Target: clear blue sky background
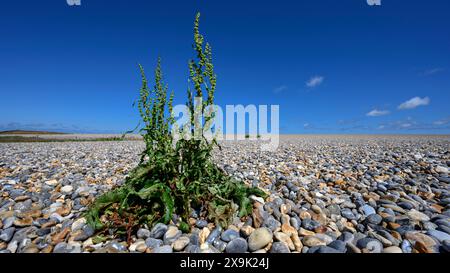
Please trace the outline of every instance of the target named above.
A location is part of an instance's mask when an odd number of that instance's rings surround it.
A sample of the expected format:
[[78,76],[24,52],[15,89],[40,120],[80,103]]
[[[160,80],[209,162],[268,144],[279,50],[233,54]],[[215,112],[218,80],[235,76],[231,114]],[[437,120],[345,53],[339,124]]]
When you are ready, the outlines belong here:
[[[382,0],[382,5],[377,7],[367,5],[366,0],[349,0],[207,1],[81,0],[81,6],[68,6],[65,0],[51,1],[3,1],[0,6],[0,130],[15,129],[45,129],[78,132],[122,132],[135,126],[139,118],[137,110],[131,103],[137,98],[140,82],[137,64],[142,63],[150,76],[158,56],[162,57],[164,73],[170,88],[175,90],[177,103],[183,103],[186,96],[187,62],[193,55],[191,47],[193,21],[196,11],[202,12],[201,31],[212,45],[218,82],[217,104],[280,104],[281,133],[423,133],[450,134],[450,0]],[[398,107],[416,96],[413,101]]]

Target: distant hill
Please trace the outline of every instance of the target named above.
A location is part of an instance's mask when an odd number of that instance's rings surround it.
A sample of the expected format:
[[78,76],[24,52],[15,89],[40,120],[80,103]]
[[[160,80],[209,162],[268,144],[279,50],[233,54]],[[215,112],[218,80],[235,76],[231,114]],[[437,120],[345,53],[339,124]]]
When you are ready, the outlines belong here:
[[9,130],[7,131],[0,131],[0,135],[41,135],[60,134],[65,134],[67,133],[56,132],[42,131],[38,131],[20,130]]

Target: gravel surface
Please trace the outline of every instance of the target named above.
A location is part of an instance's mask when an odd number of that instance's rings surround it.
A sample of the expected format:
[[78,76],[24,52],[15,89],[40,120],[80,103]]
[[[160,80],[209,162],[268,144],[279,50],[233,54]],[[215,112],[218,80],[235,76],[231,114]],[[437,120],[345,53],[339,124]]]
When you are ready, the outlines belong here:
[[135,233],[130,244],[113,236],[101,241],[80,215],[98,195],[123,182],[126,175],[138,163],[139,153],[144,147],[143,141],[38,143],[0,143],[0,253],[43,252],[75,253],[80,252],[140,252],[159,253],[182,252],[256,252],[285,253],[289,252],[312,253],[429,253],[450,251],[450,193],[449,188],[450,136],[282,136],[278,150],[274,152],[260,152],[258,141],[224,142],[222,151],[216,150],[214,160],[228,173],[255,187],[263,188],[271,195],[265,200],[255,197],[253,214],[245,219],[234,218],[233,224],[223,229],[203,219],[198,219],[194,211],[188,222],[193,226],[190,234],[183,234],[175,225],[176,219],[170,225],[158,224],[153,227],[143,227]]

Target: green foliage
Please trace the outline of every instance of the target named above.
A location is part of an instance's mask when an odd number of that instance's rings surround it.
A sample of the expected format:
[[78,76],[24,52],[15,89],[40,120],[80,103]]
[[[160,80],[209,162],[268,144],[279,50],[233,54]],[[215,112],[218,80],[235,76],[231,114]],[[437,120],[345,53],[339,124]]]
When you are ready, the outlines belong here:
[[[140,164],[129,174],[124,185],[99,197],[91,206],[85,215],[89,223],[97,230],[113,229],[130,234],[130,230],[143,224],[152,225],[156,222],[168,223],[175,213],[178,217],[179,228],[185,231],[190,230],[187,221],[190,213],[193,209],[199,211],[201,216],[209,219],[222,226],[228,225],[233,216],[243,217],[251,213],[252,207],[249,195],[266,196],[262,190],[248,187],[243,183],[228,176],[212,162],[211,158],[214,147],[217,143],[214,139],[210,143],[203,135],[203,128],[201,132],[201,138],[182,139],[175,141],[171,131],[175,121],[170,114],[173,106],[173,91],[167,100],[168,87],[163,81],[160,58],[155,69],[155,85],[150,89],[143,67],[139,65],[142,81],[138,107],[144,126],[141,130],[146,146],[141,156]],[[216,82],[212,61],[212,50],[208,43],[204,44],[204,38],[199,32],[199,22],[200,14],[197,14],[194,25],[194,41],[195,59],[189,60],[189,82],[187,106],[191,114],[190,129],[193,133],[198,126],[198,114],[204,114],[203,127],[212,121],[214,113],[205,113],[206,107],[213,105]],[[195,105],[192,88],[195,92],[195,96],[203,98],[201,105]],[[197,106],[200,112],[196,111]]]

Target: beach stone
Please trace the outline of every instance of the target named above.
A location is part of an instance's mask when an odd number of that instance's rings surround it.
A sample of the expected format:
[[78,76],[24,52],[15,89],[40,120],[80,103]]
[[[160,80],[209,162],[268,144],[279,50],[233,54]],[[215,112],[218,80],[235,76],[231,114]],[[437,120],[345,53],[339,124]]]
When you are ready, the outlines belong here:
[[58,243],[57,243],[53,249],[53,253],[69,253],[69,250],[67,248],[67,243],[65,242],[60,242]]
[[426,234],[434,238],[436,238],[439,242],[448,241],[450,240],[450,235],[444,232],[436,230],[428,230]]
[[338,253],[342,253],[342,252],[334,248],[326,246],[320,245],[322,246],[318,246],[318,248],[312,253],[320,253],[327,254]]
[[291,252],[289,247],[288,247],[286,243],[282,242],[274,242],[271,247],[269,252],[272,253],[289,253]]
[[383,249],[383,245],[377,240],[372,238],[366,237],[358,240],[356,246],[361,249],[365,249],[367,252],[372,253],[381,253]]
[[282,232],[276,232],[275,231],[274,236],[279,242],[282,242],[288,246],[290,250],[295,250],[295,247],[293,242],[290,237],[292,237],[291,236]]
[[258,228],[251,233],[248,239],[248,244],[250,251],[253,251],[264,248],[267,245],[272,241],[272,232],[267,228]]
[[373,214],[376,214],[376,212],[374,208],[371,206],[369,205],[365,205],[361,207],[361,209],[366,217]]
[[341,240],[346,243],[350,243],[350,242],[354,241],[355,236],[351,233],[346,231],[341,234],[338,239]]
[[320,239],[315,236],[305,236],[302,241],[303,245],[308,246],[309,248],[322,245],[326,245],[326,243],[322,240]]
[[321,226],[317,221],[307,218],[303,220],[302,221],[302,227],[307,230],[313,230]]
[[3,220],[3,229],[6,229],[12,227],[14,223],[15,219],[15,217],[13,216],[9,217],[7,217],[7,218]]
[[140,228],[139,230],[138,228],[137,235],[136,233],[137,238],[141,239],[145,239],[144,240],[150,237],[151,237],[152,234],[150,230],[144,228]]
[[411,210],[406,213],[406,214],[409,218],[415,221],[421,221],[426,222],[424,221],[429,221],[430,219],[427,215],[418,211],[414,209]]
[[216,239],[213,243],[212,245],[220,252],[223,252],[225,249],[227,245],[227,243],[219,239]]
[[28,245],[27,248],[26,246],[22,252],[23,253],[39,253],[40,251],[36,245],[32,244]]
[[51,228],[42,228],[38,230],[37,229],[36,234],[39,236],[44,236],[51,233]]
[[236,238],[234,239],[228,243],[225,249],[226,252],[229,253],[244,253],[247,251],[248,247],[247,241],[245,239],[241,238]]
[[33,219],[30,217],[22,219],[17,219],[14,221],[14,225],[17,227],[24,227],[31,226],[33,222]]
[[211,244],[218,238],[219,238],[220,235],[222,231],[222,228],[219,226],[217,227],[213,230],[212,230],[206,239],[206,242],[210,244]]
[[206,240],[208,237],[211,231],[206,227],[205,227],[200,231],[199,236],[199,243],[202,244],[206,242]]
[[71,185],[68,185],[61,187],[60,191],[65,194],[69,194],[73,191],[73,187]]
[[231,229],[226,229],[221,235],[221,239],[226,242],[229,242],[236,238],[239,238],[240,236],[238,231]]
[[349,209],[345,208],[346,209],[341,210],[341,215],[345,218],[349,220],[356,220],[356,217],[353,212]]
[[335,249],[342,253],[346,252],[346,243],[344,241],[338,240],[336,240],[334,241],[329,244],[328,243],[328,247],[334,248]]
[[444,174],[448,174],[449,170],[449,168],[447,167],[441,166],[437,166],[435,169],[436,172]]
[[157,247],[151,250],[151,253],[172,253],[173,251],[172,247],[168,245],[164,245],[164,246]]
[[11,240],[15,232],[15,227],[10,227],[3,230],[0,235],[0,240],[7,243]]
[[403,240],[401,244],[401,249],[403,253],[410,253],[412,252],[412,248],[411,243],[407,240]]
[[432,238],[431,237],[420,232],[414,231],[410,231],[405,234],[405,238],[408,239],[412,246],[412,247],[420,252],[427,253],[432,253],[436,252],[437,245],[437,241],[436,241]]
[[314,204],[314,205],[311,206],[311,210],[315,213],[319,214],[322,213],[322,209],[318,206]]
[[380,215],[376,214],[369,214],[371,215],[367,216],[366,221],[371,224],[377,225],[381,223],[382,221],[382,217]]
[[181,236],[182,232],[175,226],[169,226],[166,232],[163,237],[163,240],[165,245],[169,245],[173,243],[176,239]]
[[249,237],[251,233],[255,230],[253,227],[246,225],[244,225],[240,230],[240,234],[245,237]]
[[445,252],[450,253],[450,241],[448,240],[446,240],[442,242],[442,248]]
[[167,231],[168,229],[167,225],[166,225],[162,223],[158,223],[151,229],[151,233],[150,237],[157,239],[161,239]]
[[190,238],[186,236],[182,236],[176,240],[173,244],[173,250],[178,251],[182,251],[190,242]]
[[201,229],[202,229],[208,225],[208,222],[202,219],[198,219],[200,220],[197,220],[195,224],[196,226],[197,227]]
[[163,241],[162,240],[149,237],[145,240],[145,244],[146,244],[148,248],[152,249],[163,245]]
[[278,229],[281,225],[281,223],[272,216],[268,216],[270,217],[265,218],[263,223],[262,226],[270,229],[272,232]]
[[383,249],[383,253],[403,253],[402,249],[396,246],[391,246]]
[[87,221],[86,220],[83,216],[82,218],[80,218],[74,221],[71,226],[71,231],[74,232],[83,228]]

